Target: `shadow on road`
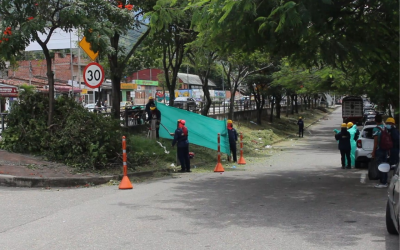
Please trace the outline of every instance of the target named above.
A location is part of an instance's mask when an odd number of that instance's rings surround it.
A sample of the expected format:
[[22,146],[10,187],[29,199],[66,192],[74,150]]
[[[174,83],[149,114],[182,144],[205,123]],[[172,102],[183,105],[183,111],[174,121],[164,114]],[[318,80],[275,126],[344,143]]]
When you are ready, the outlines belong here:
[[299,234],[311,243],[322,247],[333,246],[356,246],[364,235],[374,235],[370,242],[378,237],[386,238],[386,249],[397,249],[399,242],[397,237],[388,235],[385,228],[384,216],[386,200],[385,190],[378,190],[359,182],[358,174],[336,169],[330,169],[323,171],[285,171],[248,175],[244,176],[236,173],[231,173],[227,176],[219,174],[197,182],[182,182],[176,190],[185,190],[176,200],[162,200],[163,203],[185,202],[185,207],[192,207],[189,209],[171,208],[172,211],[177,212],[192,219],[205,228],[223,228],[234,225],[246,228],[256,227],[275,228],[291,234]]

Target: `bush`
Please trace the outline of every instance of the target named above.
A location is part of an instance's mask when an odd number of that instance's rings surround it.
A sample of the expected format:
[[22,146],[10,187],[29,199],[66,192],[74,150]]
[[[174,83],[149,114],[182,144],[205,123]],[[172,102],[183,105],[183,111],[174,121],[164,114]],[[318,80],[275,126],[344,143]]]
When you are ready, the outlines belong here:
[[175,162],[176,152],[176,147],[174,148],[170,147],[171,141],[169,140],[161,140],[162,144],[165,146],[167,151],[171,151],[166,155],[164,148],[161,147],[155,140],[151,140],[145,137],[138,135],[132,135],[127,138],[127,159],[129,167],[133,168],[140,167],[149,167],[154,169],[161,164],[165,163],[169,163]]
[[64,163],[70,166],[88,168],[101,168],[117,161],[121,162],[117,152],[120,152],[121,144],[121,134],[119,121],[89,112],[69,97],[60,97],[55,100],[54,107],[53,123],[49,126],[47,125],[49,106],[48,94],[34,93],[28,89],[20,94],[19,102],[13,104],[12,110],[8,117],[7,128],[3,133],[3,139],[0,144],[0,148],[10,151],[44,156],[48,159]]

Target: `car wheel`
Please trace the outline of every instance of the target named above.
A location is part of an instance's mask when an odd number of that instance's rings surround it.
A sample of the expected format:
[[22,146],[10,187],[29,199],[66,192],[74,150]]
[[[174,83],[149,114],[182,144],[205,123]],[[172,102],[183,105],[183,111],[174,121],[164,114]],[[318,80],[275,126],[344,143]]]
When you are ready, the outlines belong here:
[[361,162],[356,160],[355,163],[355,168],[361,168],[361,164],[363,164]]
[[399,234],[398,231],[397,231],[392,218],[391,219],[390,206],[389,200],[387,201],[386,212],[386,225],[387,231],[391,234],[397,235]]

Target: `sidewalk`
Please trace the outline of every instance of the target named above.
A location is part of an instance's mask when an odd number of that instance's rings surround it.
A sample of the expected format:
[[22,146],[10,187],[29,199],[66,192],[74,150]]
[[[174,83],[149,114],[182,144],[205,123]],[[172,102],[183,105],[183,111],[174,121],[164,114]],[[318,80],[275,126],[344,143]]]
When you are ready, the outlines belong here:
[[57,163],[42,160],[41,158],[28,155],[12,153],[6,151],[0,150],[0,186],[25,187],[72,187],[104,184],[112,180],[119,179],[119,176],[103,176],[93,173],[88,172],[80,173],[72,173],[73,168]]

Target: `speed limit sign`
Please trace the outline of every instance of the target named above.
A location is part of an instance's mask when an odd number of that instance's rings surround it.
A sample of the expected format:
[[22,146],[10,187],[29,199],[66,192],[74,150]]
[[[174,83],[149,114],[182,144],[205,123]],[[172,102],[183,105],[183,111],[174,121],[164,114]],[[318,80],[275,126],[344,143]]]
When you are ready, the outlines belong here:
[[89,63],[85,68],[83,72],[83,76],[85,84],[89,87],[92,88],[97,88],[101,85],[104,80],[104,71],[103,67],[99,64],[95,62],[91,62],[93,63]]

